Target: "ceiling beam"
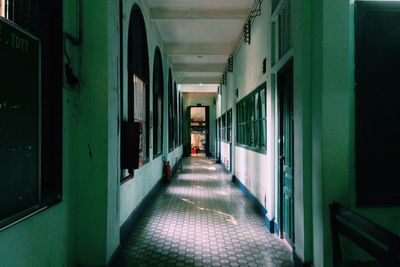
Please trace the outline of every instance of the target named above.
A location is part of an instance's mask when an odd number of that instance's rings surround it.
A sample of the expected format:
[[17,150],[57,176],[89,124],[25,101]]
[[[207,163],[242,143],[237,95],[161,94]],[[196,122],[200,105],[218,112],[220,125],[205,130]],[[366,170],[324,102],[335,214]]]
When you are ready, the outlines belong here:
[[183,92],[199,92],[203,93],[208,92],[217,93],[218,85],[219,84],[201,84],[203,85],[195,84],[181,84],[180,87],[180,91]]
[[226,64],[222,63],[214,63],[216,64],[210,63],[205,63],[207,64],[201,63],[203,64],[174,64],[173,67],[174,72],[212,72],[223,73],[226,67]]
[[170,43],[166,43],[164,47],[165,52],[170,56],[177,55],[231,55],[234,45],[235,44],[229,43],[211,44],[207,43],[203,44],[184,44]]
[[215,20],[246,19],[250,13],[249,9],[225,9],[221,10],[209,9],[170,9],[156,8],[150,10],[150,18],[154,20],[179,20],[194,19],[203,20],[201,19],[208,20]]
[[221,77],[183,77],[185,78],[177,79],[177,82],[180,84],[219,84],[221,80]]

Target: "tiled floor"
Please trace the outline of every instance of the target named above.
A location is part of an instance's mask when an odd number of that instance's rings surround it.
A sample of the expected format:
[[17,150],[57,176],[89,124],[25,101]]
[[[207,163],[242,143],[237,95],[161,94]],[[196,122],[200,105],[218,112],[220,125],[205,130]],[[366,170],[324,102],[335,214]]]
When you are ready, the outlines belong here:
[[131,237],[123,246],[115,258],[112,266],[201,266],[255,266],[270,267],[293,266],[290,251],[283,241],[267,233],[263,223],[263,219],[254,209],[251,203],[231,181],[229,176],[222,169],[220,165],[213,164],[209,159],[200,157],[186,158],[183,164],[182,172],[178,172],[172,183],[166,188],[165,193],[159,195],[150,208],[139,221]]

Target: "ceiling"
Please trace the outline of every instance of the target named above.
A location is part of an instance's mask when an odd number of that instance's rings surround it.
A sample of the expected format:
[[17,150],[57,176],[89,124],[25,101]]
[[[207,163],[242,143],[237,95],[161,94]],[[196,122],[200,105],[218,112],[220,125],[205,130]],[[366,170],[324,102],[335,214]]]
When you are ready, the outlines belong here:
[[166,54],[168,54],[172,63],[177,83],[182,84],[219,84],[226,67],[227,62],[229,57],[232,53],[255,0],[146,0],[150,10],[150,18],[156,26],[163,41]]

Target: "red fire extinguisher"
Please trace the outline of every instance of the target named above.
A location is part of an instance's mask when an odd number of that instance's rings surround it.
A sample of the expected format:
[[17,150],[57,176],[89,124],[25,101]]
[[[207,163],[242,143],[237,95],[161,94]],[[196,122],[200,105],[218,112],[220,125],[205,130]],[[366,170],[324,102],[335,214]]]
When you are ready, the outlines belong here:
[[164,177],[165,181],[169,183],[170,181],[171,183],[171,167],[169,161],[164,161]]

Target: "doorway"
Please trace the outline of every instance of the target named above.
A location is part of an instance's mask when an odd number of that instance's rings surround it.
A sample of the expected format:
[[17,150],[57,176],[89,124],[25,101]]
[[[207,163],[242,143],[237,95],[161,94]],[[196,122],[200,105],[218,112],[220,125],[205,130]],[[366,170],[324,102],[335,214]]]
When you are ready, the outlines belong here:
[[208,107],[196,106],[198,107],[189,107],[190,122],[189,137],[191,156],[209,156],[209,125],[208,121],[209,115],[208,116],[209,111]]
[[293,62],[291,59],[278,73],[278,80],[279,122],[279,137],[278,141],[279,145],[279,207],[280,205],[279,214],[280,234],[282,238],[285,238],[290,244],[294,244],[294,191],[294,177],[293,173],[294,167],[294,140],[293,87]]

